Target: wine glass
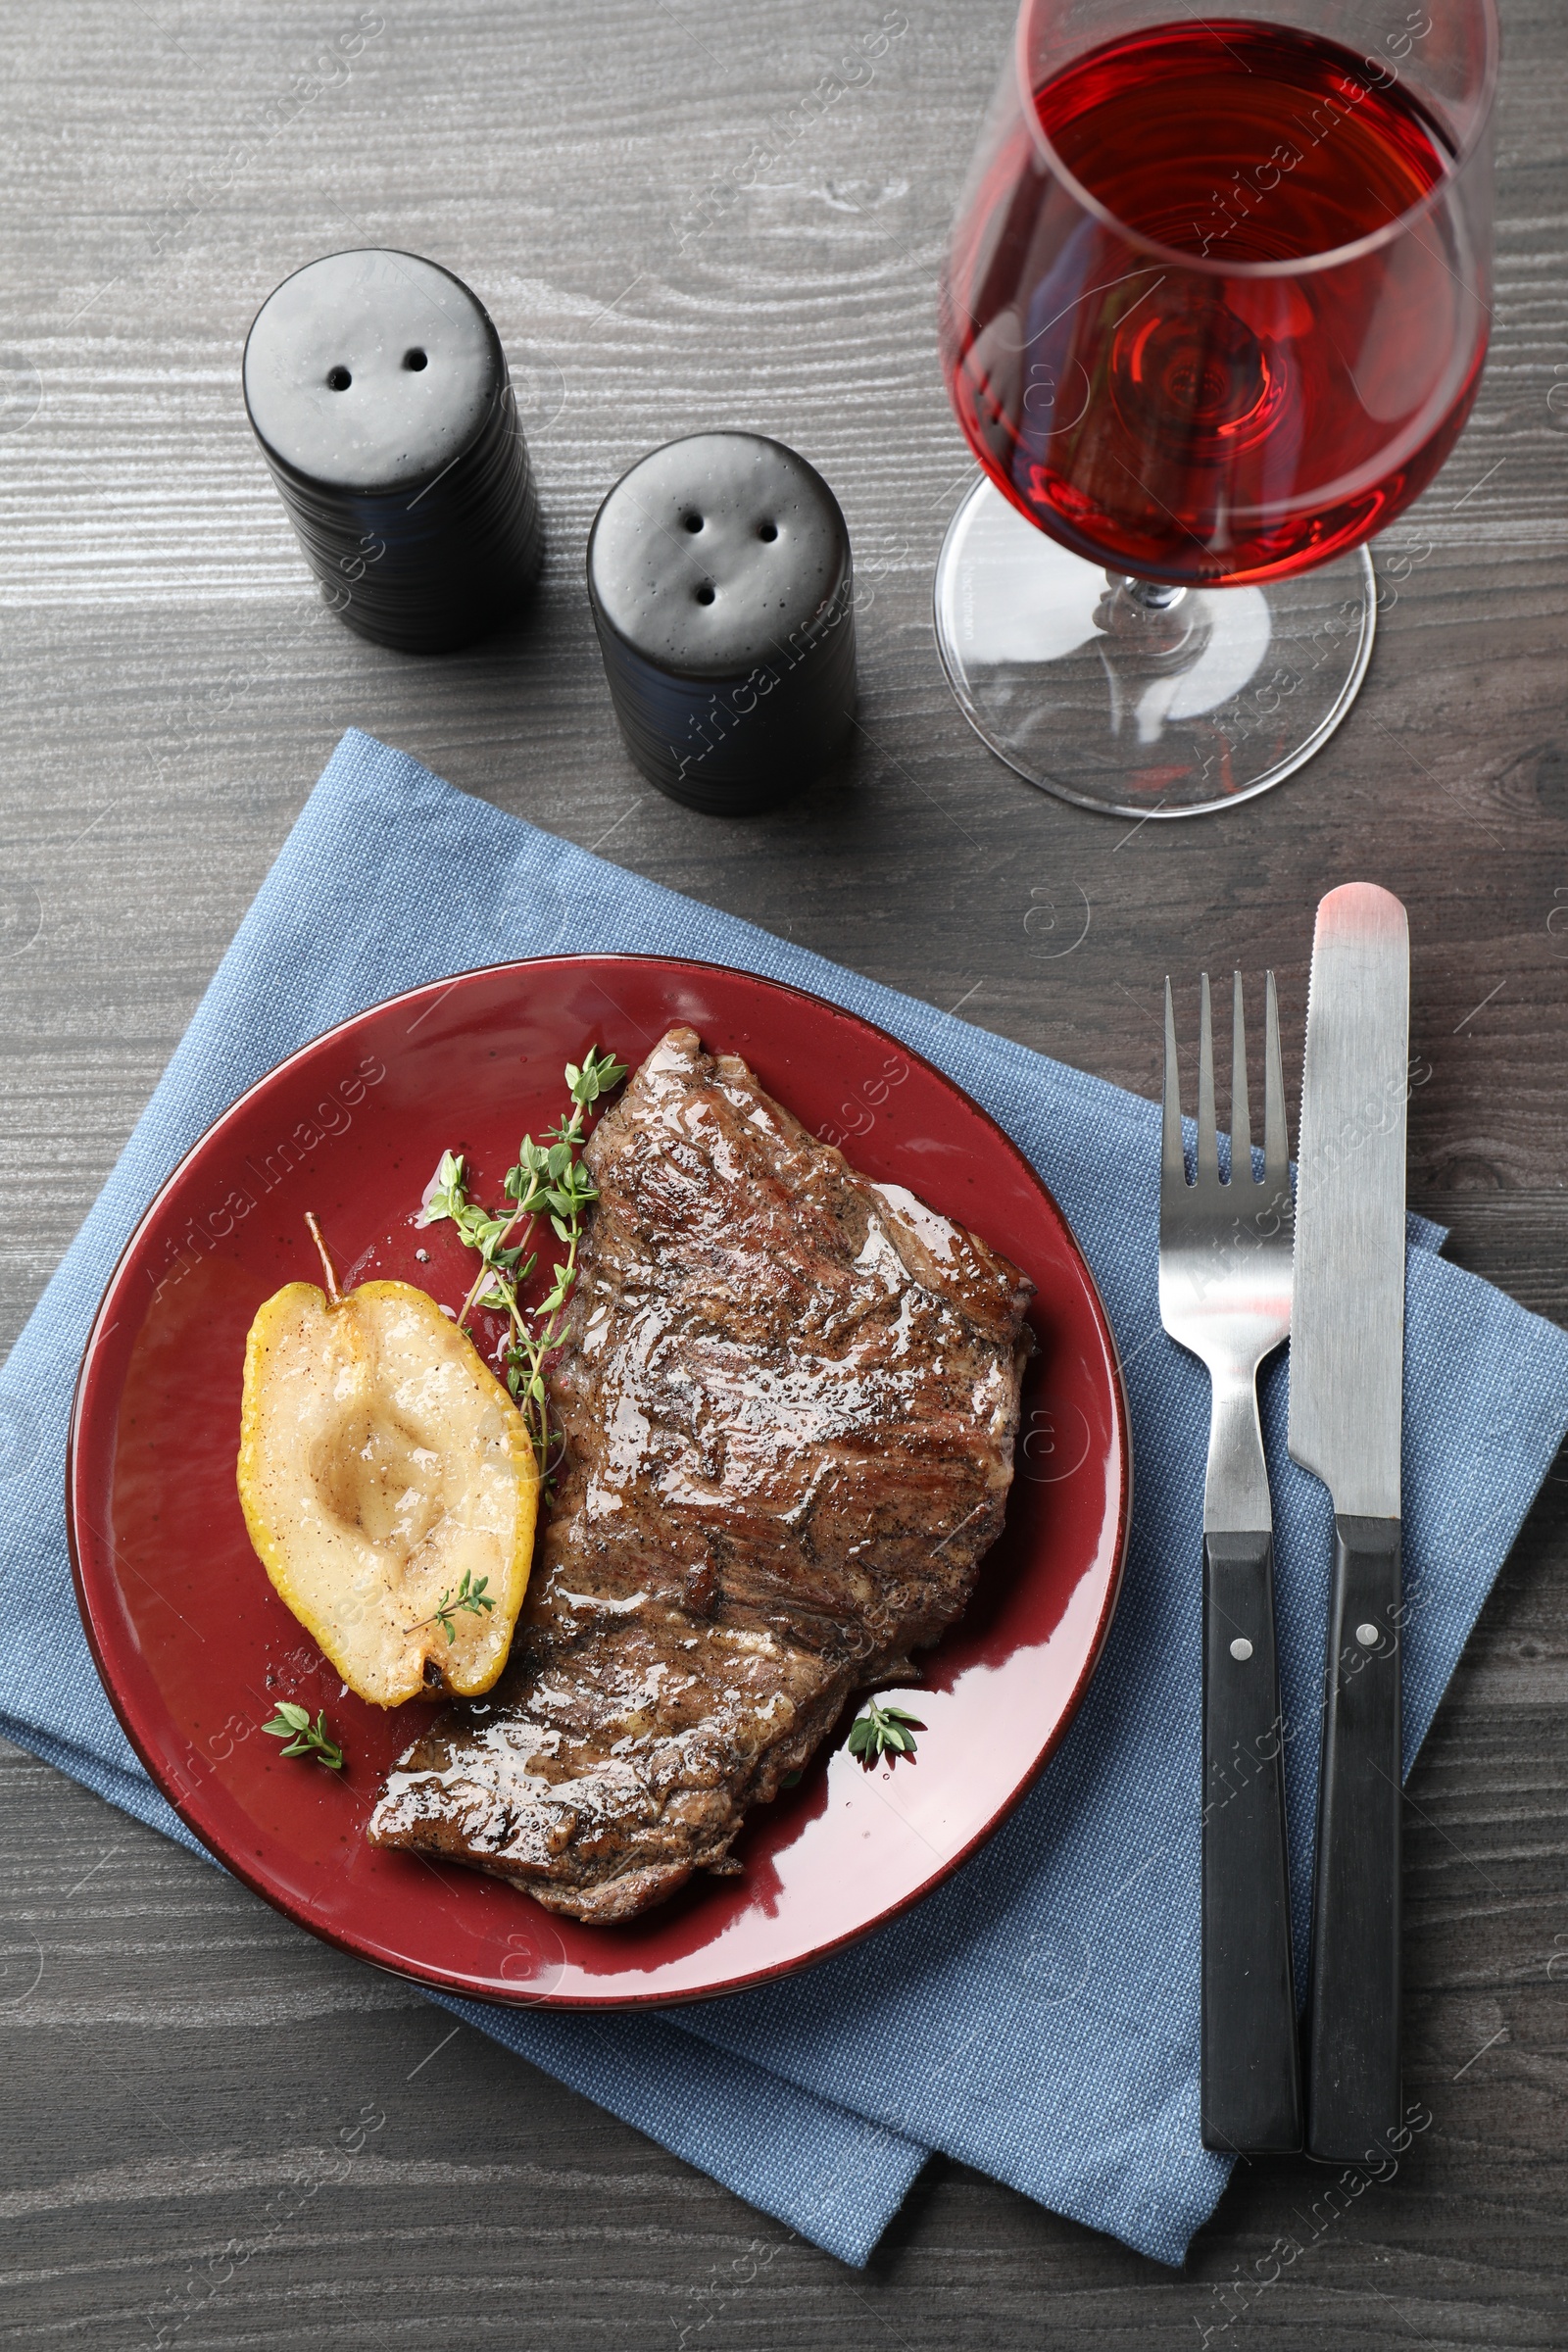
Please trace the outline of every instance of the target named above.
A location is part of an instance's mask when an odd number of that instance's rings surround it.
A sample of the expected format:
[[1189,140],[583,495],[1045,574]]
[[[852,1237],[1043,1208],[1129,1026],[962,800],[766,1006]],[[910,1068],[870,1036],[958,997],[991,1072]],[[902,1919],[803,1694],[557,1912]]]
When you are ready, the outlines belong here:
[[1406,509],[1448,456],[1476,397],[1491,320],[1491,117],[1499,40],[1494,0],[1258,0],[1248,18],[1200,18],[1177,0],[1022,0],[1014,46],[988,115],[957,217],[942,286],[940,341],[953,405],[984,475],[953,517],[935,583],[938,644],[954,691],[976,731],[1023,777],[1070,801],[1134,816],[1173,817],[1230,805],[1278,783],[1313,754],[1348,712],[1370,660],[1377,592],[1364,541]]

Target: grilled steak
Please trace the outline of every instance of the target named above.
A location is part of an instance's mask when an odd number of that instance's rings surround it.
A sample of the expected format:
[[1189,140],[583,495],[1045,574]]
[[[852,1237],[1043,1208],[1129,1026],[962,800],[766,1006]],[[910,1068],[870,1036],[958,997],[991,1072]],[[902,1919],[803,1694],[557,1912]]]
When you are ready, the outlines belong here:
[[708,1056],[691,1029],[673,1028],[651,1054],[585,1150],[598,1190],[551,1400],[566,1446],[558,1491],[505,1675],[484,1700],[450,1706],[390,1773],[368,1833],[376,1845],[423,1850],[519,1883],[549,1908],[600,1923],[627,1919],[673,1892],[695,1870],[723,1871],[746,1811],[806,1762],[856,1689],[885,1679],[909,1648],[934,1642],[966,1604],[980,1558],[1000,1532],[1010,1483],[1031,1283],[986,1246],[899,1188],[871,1184],[767,1097],[740,1058]]

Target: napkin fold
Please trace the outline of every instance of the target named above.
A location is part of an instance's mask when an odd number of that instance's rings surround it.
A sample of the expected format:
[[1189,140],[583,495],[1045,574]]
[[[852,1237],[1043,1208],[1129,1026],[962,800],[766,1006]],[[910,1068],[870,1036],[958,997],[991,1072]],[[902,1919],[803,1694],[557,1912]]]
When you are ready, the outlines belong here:
[[[0,1374],[0,1566],[10,1637],[0,1656],[0,1732],[184,1844],[195,1842],[141,1772],[93,1672],[72,1594],[62,1503],[66,1428],[76,1362],[109,1268],[164,1177],[222,1108],[288,1052],[383,996],[489,960],[553,952],[641,952],[701,957],[804,986],[874,1021],[950,1072],[1015,1138],[1063,1206],[1100,1285],[1121,1350],[1134,1437],[1135,1505],[1123,1593],[1100,1670],[1053,1764],[988,1845],[912,1912],[822,1965],[769,1987],[673,2011],[575,2016],[431,1997],[849,2262],[862,2263],[934,2147],[1157,2258],[1175,2264],[1223,2190],[1230,2163],[1201,2148],[1199,2124],[1200,1573],[1207,1376],[1162,1336],[1157,1301],[1158,1108],[600,860],[450,788],[409,758],[353,731],[344,738],[253,905],[108,1183]],[[1436,1230],[1414,1224],[1407,1275],[1404,1475],[1406,1770],[1481,1606],[1568,1425],[1568,1336],[1438,1256]],[[1288,1461],[1283,1361],[1264,1382],[1263,1414],[1273,1495],[1298,1968],[1304,1961],[1332,1518],[1326,1491]]]

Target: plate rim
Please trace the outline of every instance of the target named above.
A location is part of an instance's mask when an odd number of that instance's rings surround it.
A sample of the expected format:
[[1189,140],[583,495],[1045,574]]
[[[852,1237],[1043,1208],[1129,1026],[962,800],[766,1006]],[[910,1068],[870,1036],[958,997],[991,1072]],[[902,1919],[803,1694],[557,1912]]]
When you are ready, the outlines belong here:
[[[727,1996],[797,1975],[853,1945],[924,1900],[992,1838],[1027,1794],[1066,1735],[1098,1670],[1118,1605],[1130,1543],[1134,1476],[1130,1416],[1119,1348],[1097,1282],[1076,1234],[1054,1193],[1013,1138],[959,1081],[892,1031],[820,994],[753,970],[694,956],[570,950],[484,963],[431,978],[366,1004],[309,1038],[250,1082],[197,1136],[160,1182],[113,1263],[94,1312],[74,1382],[65,1459],[65,1521],[74,1593],[89,1653],[112,1711],[153,1786],[204,1851],[268,1904],[320,1940],[388,1975],[443,1993],[511,2008],[579,2012],[660,2009]],[[1103,1347],[1116,1424],[1119,1496],[1113,1564],[1086,1653],[1066,1702],[1037,1755],[982,1825],[913,1886],[863,1921],[793,1957],[727,1977],[720,1983],[677,1991],[542,1992],[482,1987],[433,1963],[396,1962],[369,1951],[348,1932],[323,1922],[212,1838],[145,1745],[111,1674],[82,1571],[76,1521],[77,1464],[90,1404],[89,1387],[110,1298],[167,1196],[219,1133],[274,1080],[364,1020],[468,981],[533,972],[565,962],[608,963],[744,979],[853,1023],[913,1061],[965,1102],[1015,1159],[1057,1221],[1075,1259]]]

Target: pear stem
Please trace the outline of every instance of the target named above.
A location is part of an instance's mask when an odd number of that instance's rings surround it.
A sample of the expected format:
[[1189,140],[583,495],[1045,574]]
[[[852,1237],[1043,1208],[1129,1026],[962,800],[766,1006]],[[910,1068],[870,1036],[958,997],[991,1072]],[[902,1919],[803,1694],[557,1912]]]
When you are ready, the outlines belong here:
[[336,1307],[342,1303],[334,1267],[314,1212],[306,1211],[305,1218],[318,1250],[324,1273],[326,1294],[329,1306]]

